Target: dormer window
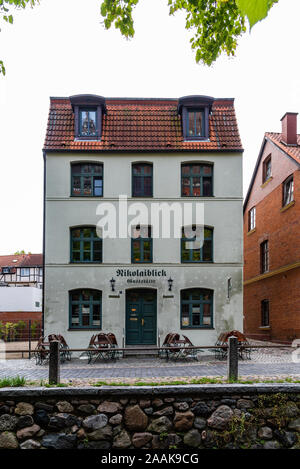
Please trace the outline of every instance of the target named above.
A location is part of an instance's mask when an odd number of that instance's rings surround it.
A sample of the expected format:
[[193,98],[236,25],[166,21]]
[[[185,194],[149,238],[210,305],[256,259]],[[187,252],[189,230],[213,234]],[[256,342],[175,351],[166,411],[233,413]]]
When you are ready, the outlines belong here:
[[79,127],[79,133],[81,137],[87,136],[91,137],[92,136],[97,136],[97,128],[96,109],[80,109],[79,112],[79,119],[80,123]]
[[75,126],[74,131],[75,139],[80,140],[100,140],[102,135],[102,116],[106,111],[105,98],[94,95],[78,95],[70,97],[70,99],[74,113],[74,124]]
[[204,124],[204,111],[202,110],[194,110],[188,109],[187,127],[187,131],[186,133],[188,137],[193,137],[197,138],[199,137],[203,137],[205,133]]
[[206,96],[188,96],[180,98],[178,104],[178,112],[182,117],[182,128],[184,140],[188,141],[207,140],[209,139],[209,116],[214,99],[214,98]]

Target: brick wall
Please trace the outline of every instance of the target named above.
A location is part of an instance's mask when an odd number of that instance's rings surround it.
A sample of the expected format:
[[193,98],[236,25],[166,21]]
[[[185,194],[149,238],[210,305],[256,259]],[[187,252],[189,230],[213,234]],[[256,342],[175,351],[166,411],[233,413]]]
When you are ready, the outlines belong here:
[[[244,293],[244,313],[245,317],[244,332],[253,338],[265,340],[277,340],[289,342],[295,338],[300,338],[300,268],[298,268],[245,286]],[[260,329],[261,323],[261,302],[264,298],[269,300],[270,318],[270,329]]]
[[[269,240],[269,272],[275,272],[283,267],[300,261],[300,172],[295,164],[281,152],[268,142],[266,146],[244,214],[244,279],[246,283],[244,287],[244,330],[247,335],[253,337],[284,341],[290,341],[296,337],[300,337],[300,268],[283,272],[247,285],[247,281],[261,274],[260,267],[260,245],[264,240]],[[282,183],[290,174],[294,174],[294,196],[295,204],[286,210],[282,212]],[[272,155],[272,173],[273,179],[262,188],[262,161],[271,153]],[[270,330],[261,330],[261,302],[264,298],[269,300],[270,322]],[[248,235],[248,212],[254,205],[256,209],[256,229]]]
[[0,321],[4,323],[7,322],[14,322],[23,321],[28,322],[29,320],[34,321],[38,321],[42,324],[42,312],[23,312],[17,311],[19,312],[0,312]]

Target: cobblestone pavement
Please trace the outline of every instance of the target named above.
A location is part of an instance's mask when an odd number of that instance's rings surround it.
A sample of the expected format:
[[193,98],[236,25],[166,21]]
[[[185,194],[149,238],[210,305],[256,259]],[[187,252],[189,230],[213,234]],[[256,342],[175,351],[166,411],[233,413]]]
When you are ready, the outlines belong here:
[[[61,377],[63,380],[84,379],[95,379],[102,380],[116,378],[133,378],[137,379],[150,378],[172,378],[177,379],[187,377],[193,378],[207,376],[226,376],[226,363],[210,364],[201,364],[195,363],[170,365],[165,363],[164,366],[155,366],[155,363],[145,365],[141,363],[134,366],[126,366],[120,362],[119,366],[106,366],[96,365],[66,366],[61,366]],[[272,377],[277,376],[300,376],[300,364],[286,363],[272,364],[267,367],[262,363],[240,363],[239,368],[239,375],[244,377],[249,376],[255,377],[260,376]],[[46,366],[27,366],[19,360],[13,360],[14,364],[10,362],[9,366],[2,365],[0,371],[0,377],[11,377],[19,375],[24,377],[29,380],[48,379],[48,370]]]
[[[203,354],[198,357],[198,361],[168,361],[152,357],[146,358],[130,357],[111,362],[98,362],[88,365],[86,359],[82,360],[75,358],[70,362],[61,365],[61,378],[65,381],[90,380],[119,380],[138,379],[149,380],[190,378],[194,378],[207,376],[212,377],[219,377],[226,376],[227,370],[226,361],[215,360],[213,355],[208,356]],[[279,378],[286,377],[300,377],[300,363],[292,363],[292,348],[281,348],[279,349],[257,349],[252,352],[251,360],[239,360],[239,377],[275,377]],[[29,380],[39,380],[48,378],[48,365],[37,366],[34,359],[11,359],[0,361],[0,377],[22,376]],[[252,345],[261,345],[261,343],[252,341]]]

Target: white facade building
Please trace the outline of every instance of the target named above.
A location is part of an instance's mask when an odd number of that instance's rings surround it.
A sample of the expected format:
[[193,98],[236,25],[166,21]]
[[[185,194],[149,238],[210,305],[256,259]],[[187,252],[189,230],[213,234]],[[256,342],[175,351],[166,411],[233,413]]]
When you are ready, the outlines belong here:
[[[69,98],[52,98],[44,152],[45,166],[45,281],[44,334],[61,333],[71,347],[87,347],[91,335],[101,331],[114,333],[120,346],[141,345],[160,345],[169,331],[184,334],[196,345],[213,345],[221,332],[243,328],[242,291],[242,149],[235,117],[232,99],[217,99],[201,96],[194,96],[177,99],[106,99],[92,95],[81,95]],[[175,203],[182,210],[186,204],[198,204],[204,211],[203,232],[194,215],[187,225],[184,219],[180,224],[180,237],[155,237],[154,219],[150,217],[147,223],[140,222],[132,223],[138,238],[124,237],[104,238],[104,231],[95,229],[103,214],[115,207],[117,217],[120,212],[119,195],[127,197],[127,216],[131,220],[139,202],[151,212],[154,204],[165,204],[163,210]],[[188,227],[198,230],[196,234],[181,236],[182,229]],[[168,211],[163,211],[162,220],[166,222]]]
[[41,289],[43,282],[43,254],[16,254],[14,255],[8,255],[0,256],[0,286],[5,286],[5,285],[22,287],[33,286]]
[[16,323],[23,321],[29,323],[29,321],[36,322],[41,325],[42,319],[42,310],[43,262],[43,254],[15,254],[0,256],[0,322],[5,323],[9,322]]
[[[15,286],[11,287],[0,287],[0,312],[8,312],[6,313],[15,312],[21,312],[19,313],[28,312],[42,312],[42,289],[34,287],[20,287]],[[22,319],[21,315],[19,319]],[[1,320],[1,313],[0,318]]]

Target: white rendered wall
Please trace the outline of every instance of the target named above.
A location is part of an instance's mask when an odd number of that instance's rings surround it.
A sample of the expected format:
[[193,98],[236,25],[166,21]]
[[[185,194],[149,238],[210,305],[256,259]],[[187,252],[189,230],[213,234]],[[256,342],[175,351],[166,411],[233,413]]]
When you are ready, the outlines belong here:
[[[34,287],[0,287],[0,312],[15,312],[19,311],[28,312],[38,312],[42,311],[42,289]],[[39,302],[39,306],[36,306],[35,302]]]
[[[102,291],[102,330],[115,332],[120,346],[125,334],[125,312],[126,290],[135,287],[144,287],[148,285],[132,285],[127,283],[127,278],[116,277],[117,268],[127,268],[132,271],[145,268],[165,268],[166,277],[156,279],[152,287],[157,290],[157,343],[170,331],[186,334],[195,344],[213,345],[221,331],[234,329],[243,330],[242,266],[242,153],[140,154],[51,154],[47,155],[46,225],[45,280],[45,334],[61,332],[72,347],[86,347],[94,330],[69,331],[69,290],[77,288],[95,288]],[[181,198],[181,164],[185,162],[209,162],[214,164],[214,197],[196,199],[204,205],[204,224],[214,227],[214,262],[210,264],[181,264],[180,259],[180,239],[153,239],[153,264],[131,265],[131,250],[130,239],[103,239],[103,263],[96,265],[70,265],[70,227],[81,225],[96,225],[99,219],[96,210],[99,204],[107,202],[117,204],[119,195],[127,195],[130,203],[141,201],[148,205],[152,202],[189,202],[190,198]],[[180,329],[180,290],[193,287],[214,289],[213,329]],[[71,177],[70,163],[92,161],[102,162],[104,166],[104,198],[70,197]],[[153,162],[153,198],[131,199],[131,164],[138,161]],[[169,296],[167,280],[170,276],[174,280],[172,298],[163,298]],[[112,298],[110,283],[112,277],[116,279],[116,297]],[[227,293],[228,278],[232,278],[232,291],[229,299]]]

